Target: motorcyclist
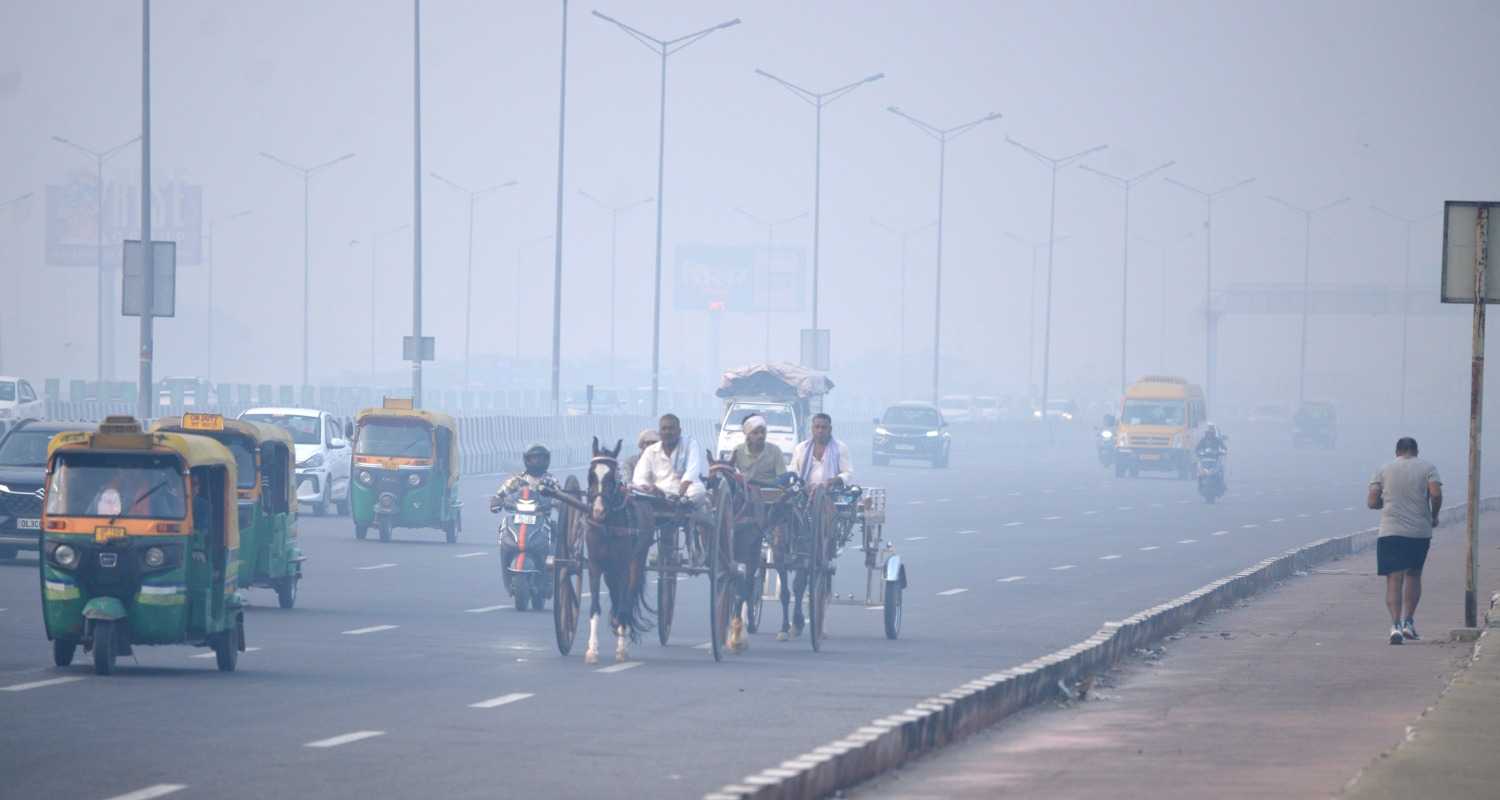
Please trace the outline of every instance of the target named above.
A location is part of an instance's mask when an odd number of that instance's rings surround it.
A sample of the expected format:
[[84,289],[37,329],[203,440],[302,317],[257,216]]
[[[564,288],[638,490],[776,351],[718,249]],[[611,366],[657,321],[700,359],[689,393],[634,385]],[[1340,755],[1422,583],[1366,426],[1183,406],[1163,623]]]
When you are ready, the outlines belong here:
[[1196,454],[1199,460],[1207,458],[1221,458],[1228,453],[1227,438],[1222,435],[1216,425],[1212,423],[1208,423],[1202,436],[1196,448]]
[[536,444],[527,449],[523,455],[523,471],[507,479],[496,491],[491,500],[491,511],[497,511],[505,505],[507,501],[512,501],[526,489],[530,489],[534,495],[555,492],[559,489],[559,485],[549,472],[550,462],[550,450],[541,444]]

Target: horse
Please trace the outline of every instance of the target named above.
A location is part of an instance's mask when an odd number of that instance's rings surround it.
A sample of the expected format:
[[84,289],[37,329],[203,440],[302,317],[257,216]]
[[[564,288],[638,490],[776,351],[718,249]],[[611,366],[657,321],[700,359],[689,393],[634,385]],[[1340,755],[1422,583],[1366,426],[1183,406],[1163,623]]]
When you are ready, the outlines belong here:
[[[778,576],[779,596],[782,612],[782,624],[777,636],[778,642],[800,637],[805,624],[802,599],[808,594],[811,581],[811,563],[814,559],[814,525],[832,526],[832,518],[820,520],[813,518],[822,508],[827,515],[829,504],[820,501],[824,490],[820,487],[808,492],[803,484],[791,489],[769,511],[768,527],[772,530],[771,545],[773,563]],[[790,613],[793,598],[795,602],[794,613]],[[793,578],[788,580],[789,571]]]
[[[721,559],[722,574],[735,574],[735,586],[726,615],[730,619],[724,644],[730,653],[742,653],[749,647],[745,618],[759,588],[756,579],[761,561],[766,515],[763,505],[753,499],[753,489],[735,466],[732,457],[718,461],[710,450],[708,457],[710,481],[728,487],[727,499],[732,527],[731,540],[728,544],[728,559]],[[734,564],[745,565],[743,570],[735,568]]]
[[585,526],[590,589],[589,641],[585,656],[585,663],[598,664],[598,621],[601,613],[600,582],[602,577],[608,588],[611,604],[611,625],[617,636],[615,660],[621,662],[628,660],[627,640],[637,642],[640,634],[653,628],[652,612],[645,600],[646,559],[652,541],[650,517],[632,501],[620,473],[618,458],[623,442],[618,440],[613,451],[602,447],[594,436],[585,503],[588,513],[576,515],[577,524]]

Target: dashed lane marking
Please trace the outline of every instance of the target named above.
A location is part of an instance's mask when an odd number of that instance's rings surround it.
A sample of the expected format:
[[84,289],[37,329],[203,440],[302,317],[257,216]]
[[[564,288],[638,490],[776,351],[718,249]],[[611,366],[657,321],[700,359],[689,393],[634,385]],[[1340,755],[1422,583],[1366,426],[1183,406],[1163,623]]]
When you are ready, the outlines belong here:
[[1270,523],[1276,524],[1277,523],[1281,523],[1285,521],[1284,518],[1274,518],[1270,520]]
[[905,541],[920,541],[925,540],[929,537],[925,536],[914,536],[912,537],[906,537]]
[[82,676],[71,676],[67,677],[61,677],[1,687],[0,691],[17,692],[63,684],[84,680]]
[[364,635],[398,628],[398,625],[379,625],[343,631],[342,635]]
[[998,579],[997,580],[998,583],[1009,583],[1024,580],[1026,576],[1012,576],[1004,578]]
[[1326,509],[1319,512],[1322,515],[1326,515],[1335,513],[1334,509]]
[[1086,516],[1090,516],[1095,515],[1100,512],[1096,510],[1087,510],[1081,513]]
[[1007,496],[1012,497],[1019,497],[1023,494],[1019,491],[1012,491],[1007,493]]
[[169,795],[185,789],[187,785],[179,784],[158,784],[109,798],[107,800],[151,800]]
[[391,568],[398,566],[396,563],[382,563],[373,565],[358,567],[354,568],[358,571],[367,571]]
[[385,735],[385,731],[362,730],[364,731],[356,731],[328,738],[305,743],[303,747],[312,748],[330,748]]
[[1042,518],[1043,521],[1055,521],[1063,519],[1063,517],[1058,515],[1050,515]]
[[1221,530],[1210,533],[1211,536],[1223,536],[1228,534],[1230,532],[1227,530]]
[[1297,518],[1309,518],[1310,516],[1309,514],[1305,513],[1298,513],[1300,514],[1296,514]]
[[512,693],[500,696],[474,703],[469,705],[470,708],[486,709],[493,708],[521,701],[533,697],[533,693]]
[[1141,551],[1151,551],[1159,549],[1159,546],[1151,545],[1153,546],[1145,546],[1138,548]]
[[1122,556],[1118,554],[1112,554],[1110,555],[1101,556],[1099,560],[1113,560],[1122,558]]
[[[216,658],[216,653],[210,651],[208,652],[195,654],[190,657],[200,659]],[[257,647],[246,647],[244,651],[246,653],[256,652],[261,650],[263,648]]]
[[1062,565],[1056,566],[1050,568],[1051,570],[1056,571],[1061,571],[1070,570],[1076,568],[1076,565],[1072,564],[1066,564]]
[[1055,494],[1057,489],[1052,488],[1042,489],[1042,494]]
[[939,498],[934,502],[941,503],[947,503],[951,502],[951,498]]
[[472,552],[454,555],[454,558],[464,559],[485,556],[490,554],[485,551],[480,551],[476,552]]
[[693,646],[693,649],[702,650],[710,650],[712,646],[712,642],[705,642]]
[[966,529],[957,531],[957,535],[970,535],[978,533],[978,530]]
[[644,663],[640,661],[626,661],[595,670],[599,674],[611,674],[621,672],[641,666]]
[[1351,512],[1355,510],[1356,509],[1352,506],[1346,506],[1343,510],[1347,512]]
[[503,604],[467,609],[464,612],[473,614],[493,612],[512,608],[513,606],[509,604]]
[[1119,511],[1130,511],[1134,510],[1134,506],[1120,506],[1116,508]]
[[1010,522],[1004,523],[1003,527],[1017,527],[1022,525],[1024,523],[1017,521]]
[[1177,504],[1187,504],[1194,501],[1191,501],[1186,499],[1182,499],[1177,501]]
[[954,588],[946,590],[937,593],[938,596],[951,596],[967,592],[969,590],[965,588]]
[[1186,539],[1180,540],[1176,543],[1181,544],[1190,544],[1198,542],[1196,539],[1188,538]]
[[1257,523],[1247,523],[1240,526],[1244,529],[1251,529],[1259,527]]
[[1156,509],[1162,508],[1165,506],[1161,503],[1151,503],[1149,507]]
[[927,501],[918,499],[908,501],[908,505],[923,505]]

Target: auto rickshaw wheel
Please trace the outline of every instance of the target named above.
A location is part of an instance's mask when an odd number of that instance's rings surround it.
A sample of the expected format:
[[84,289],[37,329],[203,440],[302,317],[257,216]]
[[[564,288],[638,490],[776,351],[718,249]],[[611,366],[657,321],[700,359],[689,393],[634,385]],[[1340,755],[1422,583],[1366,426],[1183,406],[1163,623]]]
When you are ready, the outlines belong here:
[[55,665],[59,667],[69,666],[73,662],[78,642],[72,639],[60,637],[53,640],[53,653]]
[[293,575],[277,580],[275,587],[280,608],[285,609],[290,609],[294,607],[297,598],[300,575]]
[[117,651],[115,625],[114,621],[106,620],[96,620],[93,626],[92,652],[96,675],[110,675],[114,670]]
[[392,525],[387,521],[383,521],[378,524],[379,541],[387,542],[391,541],[392,531]]
[[444,523],[442,529],[445,535],[445,539],[448,544],[453,544],[457,542],[457,519],[451,519]]
[[356,523],[354,527],[355,538],[362,541],[366,539],[369,526]]
[[216,658],[218,670],[222,672],[232,672],[236,669],[240,643],[242,619],[237,616],[227,630],[217,635],[213,643],[213,648]]

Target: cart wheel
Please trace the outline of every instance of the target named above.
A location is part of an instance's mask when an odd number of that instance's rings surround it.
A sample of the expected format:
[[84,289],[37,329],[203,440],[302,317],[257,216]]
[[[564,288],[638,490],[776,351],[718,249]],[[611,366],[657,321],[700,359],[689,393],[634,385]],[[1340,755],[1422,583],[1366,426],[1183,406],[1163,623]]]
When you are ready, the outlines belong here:
[[299,575],[292,575],[278,580],[275,586],[279,607],[283,609],[290,609],[294,607],[298,593]]
[[76,640],[60,637],[52,641],[55,666],[62,667],[70,666],[73,661],[78,644]]
[[554,577],[554,591],[555,595],[553,611],[556,640],[559,652],[564,656],[569,654],[577,633],[580,604],[582,572],[575,573],[569,567],[558,567]]
[[392,533],[392,527],[390,523],[382,521],[378,525],[378,533],[380,541],[385,542],[391,541]]
[[884,616],[885,634],[888,639],[894,640],[899,637],[902,620],[902,589],[899,581],[889,580],[885,582],[884,599]]
[[239,641],[241,634],[241,621],[237,618],[230,626],[228,630],[218,635],[213,642],[213,648],[216,658],[218,670],[222,672],[234,672],[237,665],[237,659],[240,648]]
[[716,512],[716,524],[707,544],[706,560],[708,565],[711,639],[711,651],[716,662],[722,661],[737,582],[725,568],[730,557],[723,552],[725,543],[731,539],[733,528],[732,496],[728,485],[721,481],[715,489],[712,501]]
[[746,599],[747,612],[746,627],[749,634],[758,633],[763,612],[765,593],[764,588],[766,572],[764,565],[759,565],[751,573],[747,588],[750,594]]
[[93,634],[92,651],[96,675],[110,675],[114,670],[117,649],[116,642],[115,621],[99,620],[94,623]]
[[679,562],[679,554],[677,548],[677,530],[674,528],[669,531],[663,531],[658,542],[658,588],[657,592],[658,614],[657,626],[659,642],[663,647],[669,643],[674,614],[677,583],[677,573],[675,568]]
[[366,539],[369,526],[355,523],[354,528],[355,539],[362,541]]
[[829,607],[831,588],[831,573],[830,569],[831,537],[833,533],[833,510],[831,496],[826,492],[818,492],[811,511],[812,531],[812,547],[810,560],[811,578],[809,585],[809,641],[815,653],[821,650],[826,614]]

